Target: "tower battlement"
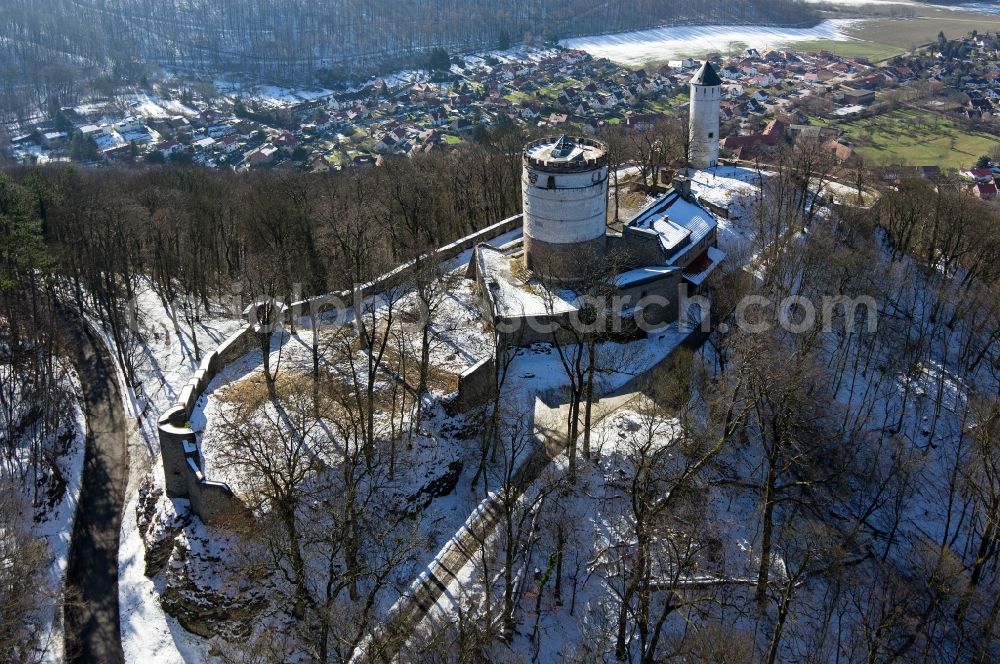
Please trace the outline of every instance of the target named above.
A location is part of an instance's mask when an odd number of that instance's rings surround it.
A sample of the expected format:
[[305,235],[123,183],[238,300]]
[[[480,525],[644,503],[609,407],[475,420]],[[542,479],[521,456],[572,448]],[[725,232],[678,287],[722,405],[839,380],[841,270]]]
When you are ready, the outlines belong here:
[[583,271],[597,259],[603,258],[606,252],[606,237],[608,178],[607,150],[605,145],[593,139],[563,136],[557,139],[549,138],[535,141],[525,146],[523,153],[522,195],[524,218],[524,258],[526,268],[555,281],[573,281],[579,279]]

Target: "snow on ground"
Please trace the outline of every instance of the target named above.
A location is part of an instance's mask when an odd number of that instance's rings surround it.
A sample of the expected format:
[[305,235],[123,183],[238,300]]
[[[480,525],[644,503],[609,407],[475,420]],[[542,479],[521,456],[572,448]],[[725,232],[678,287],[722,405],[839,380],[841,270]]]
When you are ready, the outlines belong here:
[[830,4],[844,6],[884,5],[917,5],[911,0],[803,0],[807,3],[818,4]]
[[[604,638],[614,608],[607,598],[614,595],[615,571],[601,559],[616,541],[628,540],[628,531],[615,530],[628,522],[629,515],[616,508],[617,490],[634,439],[641,436],[648,413],[629,407],[602,421],[593,431],[592,448],[599,453],[597,465],[583,464],[578,489],[561,506],[560,522],[574,526],[567,548],[577,559],[565,561],[564,572],[582,564],[571,591],[564,576],[563,605],[555,604],[550,586],[542,590],[543,613],[537,626],[539,638],[532,638],[538,582],[530,578],[519,601],[518,624],[512,649],[525,661],[559,661],[594,658],[586,649],[590,637]],[[930,357],[908,376],[881,366],[872,373],[855,364],[856,373],[844,381],[837,398],[851,415],[881,432],[900,420],[899,435],[914,446],[904,457],[921,457],[914,483],[915,496],[906,503],[902,529],[908,533],[904,541],[943,541],[956,532],[954,504],[949,498],[949,472],[963,425],[967,391],[974,377],[959,378],[947,368],[960,345],[956,338],[945,338],[930,351]],[[700,570],[694,581],[727,578],[726,592],[731,602],[748,592],[758,561],[759,496],[749,488],[759,470],[759,459],[751,449],[734,446],[719,457],[719,469],[726,478],[738,477],[747,484],[724,482],[703,491],[708,527],[704,534],[706,542],[718,549],[717,560]],[[934,287],[916,267],[906,260],[886,267],[903,292],[897,304],[916,326],[931,319]],[[752,196],[757,173],[748,169],[722,169],[694,173],[695,191],[721,205],[731,196]],[[447,622],[457,604],[467,609],[481,605],[484,589],[472,563],[459,573],[437,609],[437,622]],[[557,358],[545,349],[529,349],[512,367],[512,376],[542,385],[559,371]],[[824,585],[816,582],[798,590],[796,601],[805,605],[823,600]],[[546,570],[550,550],[543,550],[523,565],[527,569]],[[791,657],[798,646],[793,625],[784,641],[782,657]],[[734,631],[752,631],[756,626],[738,615],[729,616]],[[678,428],[665,425],[656,444],[669,446]],[[936,323],[943,337],[954,337],[960,333]],[[776,577],[786,572],[779,556],[773,566]],[[896,554],[902,567],[907,567],[905,546]],[[853,351],[863,356],[869,347],[862,341]],[[703,349],[705,365],[712,366],[709,349]],[[575,613],[569,613],[568,593],[572,592]],[[896,456],[880,460],[895,464]]]
[[105,112],[108,105],[108,102],[92,102],[79,105],[72,110],[77,114],[84,116],[90,116]]
[[538,316],[568,313],[577,310],[577,294],[567,289],[552,292],[550,296],[545,295],[545,290],[537,279],[525,281],[513,272],[512,265],[516,259],[503,252],[484,248],[481,254],[484,265],[489,274],[497,277],[494,281],[499,288],[493,294],[498,312],[504,316]]
[[[728,220],[717,216],[718,228],[718,245],[724,251],[731,254],[749,239],[749,231],[746,224],[759,197],[759,185],[760,175],[753,169],[736,166],[721,166],[714,169],[691,171],[692,193],[699,199],[720,207],[727,208],[729,212]],[[766,171],[762,173],[765,177],[770,173]]]
[[[421,554],[399,572],[398,584],[404,588],[460,526],[483,497],[470,483],[478,461],[478,446],[462,438],[469,436],[460,417],[448,416],[440,406],[433,403],[411,450],[404,455],[393,494],[411,496],[450,464],[462,464],[457,486],[449,495],[432,500],[421,516],[418,535],[422,543]],[[137,495],[133,488],[125,513],[120,561],[121,623],[127,662],[153,657],[158,661],[195,660],[208,649],[205,641],[186,633],[159,605],[162,580],[153,581],[145,577],[144,549],[136,518]],[[174,398],[196,367],[190,332],[179,315],[177,325],[147,284],[139,294],[140,322],[148,336],[140,371],[143,381],[137,398],[143,409],[142,436],[132,443],[148,447],[138,455],[147,462],[156,455],[155,418]],[[432,366],[457,374],[492,352],[492,339],[484,326],[471,281],[459,279],[465,268],[458,259],[447,264],[453,269],[447,291],[434,317],[434,343],[431,349]],[[238,493],[238,483],[221,469],[216,456],[220,417],[229,406],[217,397],[226,387],[260,374],[260,352],[251,352],[219,373],[192,413],[192,426],[201,433],[200,445],[209,479],[230,482]],[[609,343],[599,346],[600,362],[616,367],[600,377],[600,392],[616,390],[638,374],[661,361],[686,336],[674,325],[647,339],[627,345]],[[508,388],[511,399],[532,399],[539,390],[558,390],[569,382],[555,350],[542,344],[522,351],[512,364]],[[284,333],[272,345],[272,367],[281,355],[280,371],[286,375],[311,371],[312,330],[299,328],[293,333]],[[241,323],[223,316],[218,310],[204,318],[197,334],[202,352],[212,349]],[[415,333],[407,335],[410,355],[417,355]],[[151,465],[158,484],[162,486],[162,470],[157,462]],[[493,241],[500,245],[520,235],[515,231]],[[411,303],[412,293],[400,305],[404,312]],[[433,391],[432,401],[446,396],[441,390]],[[321,329],[321,337],[335,330]]]
[[[598,344],[595,352],[596,364],[601,370],[596,378],[598,395],[611,393],[622,388],[632,379],[647,372],[661,362],[687,337],[691,330],[675,322],[649,334],[647,338],[626,343],[604,342]],[[519,350],[508,370],[510,400],[516,399],[524,403],[524,408],[530,408],[537,393],[557,391],[569,386],[569,381],[557,350],[550,344],[536,344]],[[569,356],[574,354],[570,349]]]
[[963,9],[975,12],[981,12],[985,14],[1000,14],[1000,6],[994,2],[971,2],[966,4],[949,6],[947,5],[941,5],[953,9]]
[[201,315],[201,322],[195,324],[199,354],[196,354],[190,327],[185,321],[179,305],[173,314],[165,308],[161,299],[152,289],[149,281],[145,281],[136,298],[139,325],[147,341],[141,349],[141,355],[137,363],[137,371],[140,384],[136,391],[138,406],[143,414],[141,425],[143,438],[148,446],[148,457],[158,454],[158,440],[155,426],[158,416],[176,401],[180,391],[200,364],[200,357],[214,349],[242,326],[243,320],[234,311],[216,303],[212,305],[210,311]]
[[[454,282],[434,312],[432,327],[431,364],[436,368],[459,374],[480,360],[492,354],[493,339],[478,311],[477,298],[472,291],[473,281],[453,275]],[[419,357],[420,340],[417,334],[406,335],[410,354],[415,357]]]
[[45,150],[45,149],[34,143],[25,143],[11,149],[11,153],[14,158],[19,161],[23,161],[27,159],[32,159],[38,164],[44,164],[60,160],[53,160]]
[[[404,589],[462,524],[483,497],[478,486],[472,487],[472,478],[477,468],[479,450],[477,442],[468,439],[476,431],[465,426],[462,416],[447,414],[436,399],[444,395],[439,393],[431,397],[419,432],[415,435],[410,450],[401,442],[397,449],[396,476],[381,488],[377,499],[383,512],[397,511],[407,502],[417,504],[424,489],[451,469],[460,466],[454,489],[446,495],[433,498],[413,522],[414,557],[394,571],[393,581],[400,590]],[[226,389],[243,381],[260,379],[261,357],[259,352],[252,352],[223,370],[210,385],[206,395],[199,400],[191,418],[193,427],[202,434],[199,441],[207,477],[215,481],[225,481],[238,494],[245,492],[238,475],[228,471],[220,461],[221,424],[233,405],[223,399]],[[302,335],[285,333],[279,378],[308,372],[311,367],[310,332],[303,330]],[[381,593],[377,608],[381,613],[399,598],[391,593]],[[278,343],[272,344],[272,361],[278,358]]]
[[[446,276],[447,287],[432,315],[430,348],[430,365],[436,373],[457,375],[491,354],[493,341],[480,312],[472,281],[462,278],[464,266]],[[262,370],[260,352],[254,351],[228,366],[218,374],[196,406],[191,418],[194,429],[203,435],[200,442],[207,478],[227,482],[239,493],[238,481],[221,470],[217,456],[218,424],[229,407],[220,399],[226,388],[245,380],[258,378]],[[299,326],[293,333],[283,329],[280,343],[277,335],[272,339],[271,364],[285,375],[309,375],[312,370],[313,330]],[[328,347],[343,331],[331,322],[335,316],[319,322],[319,343],[321,350],[321,363],[329,370],[346,375],[346,368],[330,364]],[[402,337],[408,356],[416,363],[420,350],[420,330],[415,322],[401,321],[397,318],[397,325],[404,325]],[[416,312],[415,296],[411,291],[394,304],[397,312]],[[431,392],[437,400],[448,395],[431,385]],[[433,464],[439,465],[440,459],[434,459]]]
[[[157,583],[145,576],[145,547],[137,525],[136,511],[139,497],[138,492],[133,491],[124,508],[119,554],[119,588],[120,624],[125,663],[181,664],[205,661],[206,646],[203,640],[183,629],[176,620],[163,611],[160,602],[163,582]],[[152,466],[158,487],[164,485],[162,469],[158,463]]]
[[289,88],[270,84],[248,85],[223,79],[219,79],[212,82],[217,90],[233,99],[240,98],[249,99],[257,102],[266,108],[280,109],[299,104],[306,101],[312,101],[324,98],[334,94],[333,90],[322,88]]
[[956,11],[966,11],[995,14],[1000,12],[1000,5],[989,2],[974,2],[951,5],[939,4],[931,4],[909,0],[804,0],[804,2],[815,4],[829,4],[839,6],[862,7],[866,5],[901,5],[919,8],[929,8],[944,9]]
[[157,96],[144,93],[137,93],[129,97],[128,104],[133,113],[147,118],[160,119],[177,115],[181,115],[189,117],[199,115],[196,110],[176,100],[165,100]]
[[561,41],[560,45],[568,48],[581,49],[597,57],[603,57],[624,65],[638,66],[650,62],[688,55],[696,55],[714,51],[725,52],[732,50],[734,44],[738,44],[740,49],[750,47],[759,49],[791,45],[796,42],[823,39],[845,41],[853,39],[843,30],[858,21],[852,19],[829,19],[810,29],[766,27],[748,25],[730,26],[718,25],[670,27],[608,35],[576,38]]
[[973,2],[954,5],[931,5],[937,8],[958,11],[967,11],[991,14],[995,14],[1000,13],[1000,6],[994,2]]
[[[21,370],[10,364],[0,363],[0,381],[3,385],[4,408],[0,416],[4,431],[12,436],[5,444],[4,464],[0,477],[17,495],[5,496],[5,507],[19,509],[4,516],[17,530],[45,542],[44,561],[47,565],[36,580],[38,611],[25,616],[24,629],[37,629],[38,655],[44,662],[63,662],[63,633],[62,608],[69,549],[79,500],[86,449],[87,422],[84,410],[82,382],[69,358],[54,356],[51,368],[52,386],[45,390],[53,415],[35,411],[28,407],[38,385],[34,380],[22,380],[15,372]],[[11,352],[5,345],[4,352]]]
[[[68,553],[82,481],[82,474],[85,451],[86,419],[80,403],[74,399],[72,406],[73,437],[65,454],[56,460],[65,483],[63,498],[34,527],[35,534],[47,540],[52,558],[49,570],[49,587],[58,593],[60,597],[53,597],[54,603],[49,614],[50,622],[42,628],[48,635],[48,648],[42,661],[55,663],[63,661],[63,637],[61,603],[68,557]],[[79,378],[71,367],[61,365],[68,391],[76,396],[82,394],[82,387]]]
[[167,111],[159,104],[152,99],[147,95],[144,94],[140,95],[136,95],[135,98],[129,105],[134,113],[146,118],[159,119],[169,117]]
[[[179,391],[192,376],[200,361],[195,356],[191,331],[180,313],[172,315],[152,289],[148,280],[144,280],[137,296],[138,323],[146,339],[136,365],[140,384],[134,393],[139,413],[139,426],[129,440],[131,470],[127,503],[123,512],[121,542],[119,553],[119,594],[122,640],[127,662],[167,662],[198,661],[204,647],[191,645],[201,640],[183,630],[160,606],[159,594],[152,581],[144,576],[145,564],[143,544],[136,521],[137,487],[146,473],[152,471],[159,487],[163,486],[162,469],[157,459],[159,451],[156,424],[159,415],[176,400]],[[217,303],[207,312],[195,326],[200,353],[211,351],[242,325],[242,320]]]

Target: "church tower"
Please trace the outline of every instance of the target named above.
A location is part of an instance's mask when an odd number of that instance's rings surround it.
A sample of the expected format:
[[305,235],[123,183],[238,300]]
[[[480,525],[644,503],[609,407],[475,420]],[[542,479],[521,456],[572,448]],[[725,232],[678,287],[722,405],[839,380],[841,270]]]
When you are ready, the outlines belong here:
[[721,87],[722,81],[710,63],[707,60],[690,81],[690,107],[689,126],[690,148],[689,158],[692,167],[701,169],[715,167],[718,161],[719,149]]

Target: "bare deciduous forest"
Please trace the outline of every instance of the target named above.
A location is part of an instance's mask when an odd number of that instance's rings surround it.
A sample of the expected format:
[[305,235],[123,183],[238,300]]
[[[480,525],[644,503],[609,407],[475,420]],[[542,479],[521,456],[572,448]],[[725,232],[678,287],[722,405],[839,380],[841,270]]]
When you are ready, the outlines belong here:
[[[907,179],[883,188],[875,208],[835,211],[807,204],[814,187],[837,174],[842,181],[875,182],[863,168],[843,170],[808,143],[778,154],[742,226],[751,240],[731,252],[735,264],[754,263],[754,279],[740,268],[714,277],[716,323],[725,322],[740,297],[869,295],[878,306],[878,329],[855,327],[852,311],[803,333],[714,329],[701,355],[682,354],[657,380],[652,402],[618,438],[610,463],[587,432],[571,433],[566,473],[546,473],[526,499],[505,503],[497,518],[500,535],[475,541],[473,579],[488,597],[431,638],[406,643],[406,661],[492,661],[511,653],[548,653],[568,625],[566,661],[996,662],[1000,580],[998,408],[1000,320],[998,210],[948,182]],[[60,408],[50,389],[50,358],[58,355],[58,300],[92,313],[112,337],[127,375],[141,339],[128,323],[137,280],[148,278],[164,303],[181,303],[183,326],[224,295],[289,294],[297,281],[306,295],[361,282],[427,250],[518,211],[521,133],[511,129],[478,146],[324,176],[269,172],[241,175],[175,167],[126,170],[69,168],[17,169],[0,179],[2,314],[10,322],[3,347],[12,373],[0,394],[32,393],[54,405],[42,414],[51,418]],[[377,617],[370,607],[407,583],[394,578],[414,554],[411,517],[390,520],[376,497],[406,458],[405,397],[384,402],[370,388],[399,336],[403,305],[390,293],[379,317],[365,312],[363,337],[376,353],[358,353],[356,336],[336,337],[322,352],[350,368],[341,382],[307,374],[294,383],[284,368],[263,366],[272,393],[261,392],[255,410],[235,409],[223,423],[222,463],[252,486],[264,527],[246,535],[246,550],[256,552],[249,584],[279,579],[266,610],[289,628],[224,644],[226,661],[280,660],[297,651],[321,661],[347,661]],[[489,490],[513,494],[515,461],[529,440],[522,416],[497,398],[480,412],[483,470],[472,480]],[[678,163],[677,156],[655,146],[676,145],[684,128],[668,124],[643,133],[608,135],[617,162],[643,163],[642,174]],[[588,364],[560,348],[578,412],[589,410]],[[739,507],[749,538],[738,555],[726,531],[727,505]],[[3,615],[0,652],[19,659],[17,619]],[[30,612],[34,590],[13,583],[4,605]],[[315,464],[303,451],[306,440],[313,449],[344,448],[333,465]],[[0,502],[3,533],[25,531],[22,514]],[[42,557],[25,536],[20,574],[36,574]],[[25,473],[35,452],[5,457],[7,475]],[[580,515],[600,515],[614,531],[595,535]],[[281,457],[281,474],[267,477],[258,461]],[[376,409],[393,423],[388,433],[372,427]],[[266,419],[271,401],[285,408],[287,420]],[[23,449],[14,430],[3,433],[9,450]],[[428,308],[440,297],[425,283]]]

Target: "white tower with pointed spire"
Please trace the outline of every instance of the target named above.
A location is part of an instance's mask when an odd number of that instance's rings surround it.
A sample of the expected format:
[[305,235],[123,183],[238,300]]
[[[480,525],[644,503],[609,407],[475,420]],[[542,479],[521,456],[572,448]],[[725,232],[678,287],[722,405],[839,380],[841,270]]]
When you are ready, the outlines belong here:
[[707,60],[690,81],[690,96],[689,135],[690,139],[689,156],[691,166],[701,169],[715,167],[718,161],[719,147],[721,89],[722,81],[710,63]]

